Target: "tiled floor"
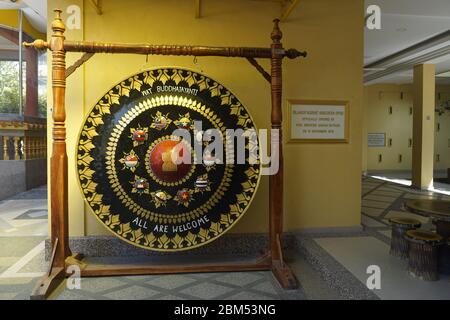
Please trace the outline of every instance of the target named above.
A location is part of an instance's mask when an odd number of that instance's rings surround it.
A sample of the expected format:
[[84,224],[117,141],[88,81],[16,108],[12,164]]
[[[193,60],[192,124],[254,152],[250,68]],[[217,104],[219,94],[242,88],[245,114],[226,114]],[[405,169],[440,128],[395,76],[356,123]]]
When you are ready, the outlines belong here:
[[368,280],[367,267],[371,265],[375,265],[380,267],[381,274],[381,289],[372,291],[380,298],[385,299],[450,299],[450,284],[447,277],[442,276],[439,282],[429,282],[414,278],[406,272],[406,261],[390,256],[388,244],[374,237],[351,237],[341,238],[327,238],[315,239],[316,242],[363,283]]
[[[383,180],[388,181],[407,186],[411,186],[411,177],[412,173],[408,170],[404,170],[402,171],[379,171],[369,172],[368,176]],[[447,178],[447,170],[438,170],[433,173],[434,180],[433,185],[428,189],[434,192],[443,194],[450,195],[450,184],[443,183],[436,180],[439,179]]]
[[[303,290],[295,290],[287,291],[280,288],[270,272],[238,272],[236,273],[216,273],[150,276],[109,277],[99,278],[81,278],[81,289],[70,290],[62,287],[52,295],[51,299],[227,299],[306,299]],[[44,241],[47,236],[47,188],[42,187],[15,196],[0,202],[0,299],[28,299],[38,279],[46,272],[47,263],[44,259]],[[317,274],[309,279],[310,284],[314,281],[322,287],[327,287],[326,283]],[[108,263],[112,258],[97,258],[97,262]],[[304,268],[299,259],[296,268]],[[332,295],[333,290],[331,288],[328,296]]]
[[402,217],[406,216],[415,218],[420,220],[425,228],[432,229],[434,228],[429,219],[422,216],[413,214],[404,210],[403,205],[404,201],[410,199],[437,199],[450,200],[450,196],[432,191],[421,191],[408,187],[377,179],[370,177],[364,177],[362,187],[362,225],[367,228],[380,232],[390,230],[388,219],[392,217]]
[[47,236],[48,232],[47,213],[47,190],[46,185],[14,196],[0,202],[0,237],[5,236],[11,237],[16,236]]
[[410,213],[403,209],[403,202],[407,199],[441,199],[450,200],[449,196],[428,191],[420,191],[396,184],[364,176],[362,183],[362,214],[361,221],[365,231],[363,236],[320,237],[314,238],[315,242],[338,262],[348,270],[364,284],[368,279],[367,266],[376,265],[381,268],[381,289],[372,292],[382,299],[450,299],[450,284],[448,275],[441,275],[440,281],[434,282],[426,282],[412,277],[406,270],[406,261],[389,256],[389,248],[391,233],[388,219],[392,217],[412,217],[420,220],[423,227],[431,230],[435,229],[428,218]]
[[213,273],[158,276],[134,276],[120,277],[86,278],[82,279],[80,290],[61,290],[53,295],[52,299],[136,299],[154,299],[158,300],[165,299],[177,300],[192,299],[218,299],[222,300],[231,299],[244,299],[275,300],[291,298],[301,299],[303,296],[300,291],[287,293],[277,287],[270,273],[266,272],[239,272],[235,273]]
[[[389,255],[390,230],[387,219],[393,216],[414,216],[401,208],[404,199],[423,198],[450,199],[450,197],[438,193],[417,191],[404,186],[368,177],[362,177],[362,223],[364,230],[359,232],[346,233],[295,235],[301,252],[289,251],[285,253],[288,263],[296,274],[301,285],[301,289],[293,291],[282,290],[269,272],[208,273],[197,274],[86,278],[81,278],[81,289],[70,290],[62,286],[52,295],[50,299],[236,299],[450,299],[450,284],[446,275],[442,275],[441,280],[437,282],[425,282],[411,277],[406,271],[405,262]],[[47,236],[46,201],[46,189],[42,187],[0,202],[0,299],[27,299],[39,276],[45,272],[47,263],[44,259],[44,241]],[[368,265],[378,265],[381,270],[381,290],[369,290],[366,286]],[[434,228],[427,219],[415,215],[429,228]],[[96,259],[106,263],[114,259],[106,257]]]

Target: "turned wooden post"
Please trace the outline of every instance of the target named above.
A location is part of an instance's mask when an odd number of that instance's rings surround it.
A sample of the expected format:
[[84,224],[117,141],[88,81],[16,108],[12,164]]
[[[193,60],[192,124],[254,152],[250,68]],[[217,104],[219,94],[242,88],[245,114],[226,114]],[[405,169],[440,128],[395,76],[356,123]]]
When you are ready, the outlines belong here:
[[282,140],[282,64],[283,54],[279,53],[284,51],[281,43],[282,33],[279,27],[279,20],[275,18],[273,30],[271,34],[272,43],[271,48],[272,52],[271,63],[271,99],[272,103],[271,114],[271,129],[279,132],[278,137],[271,138],[271,154],[278,153],[278,171],[270,176],[269,183],[269,238],[272,270],[282,287],[288,289],[293,289],[298,287],[298,282],[295,276],[289,268],[284,262],[283,258],[281,238],[283,230],[283,204],[284,200],[283,193],[283,163]]
[[52,134],[53,138],[52,149],[52,153],[50,165],[51,185],[50,191],[51,195],[51,238],[52,246],[57,246],[53,263],[53,267],[64,267],[66,257],[70,255],[68,243],[68,175],[67,165],[65,115],[65,66],[64,35],[65,27],[61,17],[61,10],[55,10],[55,18],[51,25],[53,33],[49,45],[52,52],[52,76],[53,110],[52,114],[53,122],[53,127]]
[[283,164],[282,141],[282,112],[281,108],[282,90],[282,57],[275,52],[279,49],[282,49],[281,39],[282,33],[278,25],[279,21],[277,18],[274,22],[274,27],[271,36],[273,42],[271,46],[272,50],[271,67],[271,99],[272,103],[271,114],[271,126],[272,130],[278,130],[279,134],[278,138],[272,139],[271,154],[278,151],[279,157],[279,170],[275,174],[270,176],[269,184],[270,228],[270,237],[272,260],[281,260],[281,253],[278,244],[279,238],[282,232],[283,198]]

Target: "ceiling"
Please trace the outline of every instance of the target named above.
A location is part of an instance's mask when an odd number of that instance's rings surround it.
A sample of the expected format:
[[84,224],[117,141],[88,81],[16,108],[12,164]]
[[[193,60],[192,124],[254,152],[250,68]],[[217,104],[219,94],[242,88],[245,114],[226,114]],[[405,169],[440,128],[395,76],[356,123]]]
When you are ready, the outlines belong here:
[[[407,51],[399,57],[388,59],[390,56],[432,37],[441,34],[446,31],[450,32],[450,0],[365,0],[366,7],[373,4],[378,5],[381,9],[381,30],[370,30],[365,27],[365,47],[364,58],[365,66],[371,66],[365,70],[365,83],[412,83],[412,65],[418,61],[422,63],[436,63],[437,83],[450,83],[450,36],[426,46],[420,46],[411,52]],[[47,0],[0,0],[0,9],[22,9],[26,17],[33,26],[41,32],[46,32],[47,22]],[[7,48],[11,45],[0,40],[0,47]],[[294,10],[301,10],[301,0],[299,6]],[[380,64],[381,59],[388,60]],[[439,54],[434,54],[439,49]]]
[[[399,59],[393,59],[380,67],[376,62],[380,60],[432,37],[450,30],[450,0],[365,0],[366,7],[372,4],[378,5],[381,9],[381,30],[370,30],[365,27],[365,46],[364,61],[366,66],[371,65],[376,70],[365,70],[365,83],[412,83],[412,65],[418,61],[422,63],[436,63],[436,74],[450,71],[450,37],[443,37],[440,41],[404,54]],[[450,77],[437,77],[437,83],[450,83]],[[439,55],[430,53],[436,52],[440,48]]]
[[18,0],[14,1],[8,0],[0,0],[0,9],[22,9],[25,16],[32,26],[37,30],[42,33],[46,33],[47,27],[47,0]]

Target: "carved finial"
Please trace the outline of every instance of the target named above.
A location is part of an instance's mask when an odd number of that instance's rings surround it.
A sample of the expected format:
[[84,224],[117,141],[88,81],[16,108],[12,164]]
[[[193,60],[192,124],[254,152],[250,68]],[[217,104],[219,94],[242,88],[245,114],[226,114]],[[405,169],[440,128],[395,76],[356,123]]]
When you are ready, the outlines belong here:
[[280,20],[278,19],[274,19],[273,22],[274,22],[274,26],[271,35],[271,39],[272,39],[274,43],[280,43],[280,41],[282,37],[282,33],[280,29],[279,28],[279,24]]
[[63,33],[65,31],[65,27],[61,17],[62,10],[58,9],[55,9],[54,12],[55,14],[54,19],[51,25],[53,32],[57,32],[58,31]]
[[59,20],[61,19],[61,15],[62,11],[61,9],[54,9],[55,17],[55,19],[59,19]]
[[307,52],[305,51],[299,51],[295,49],[289,49],[285,51],[285,56],[289,58],[290,59],[294,59],[301,56],[301,57],[305,57],[307,56]]
[[26,47],[33,47],[39,50],[47,49],[48,47],[48,43],[46,41],[39,39],[38,39],[31,43],[25,42],[23,42],[23,46]]

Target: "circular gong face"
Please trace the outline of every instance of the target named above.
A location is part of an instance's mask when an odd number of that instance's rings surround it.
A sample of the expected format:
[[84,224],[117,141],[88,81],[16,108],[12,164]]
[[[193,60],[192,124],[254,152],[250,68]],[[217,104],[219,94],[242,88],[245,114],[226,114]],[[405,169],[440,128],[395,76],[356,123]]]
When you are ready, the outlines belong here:
[[245,108],[234,95],[219,83],[201,74],[188,70],[173,68],[163,68],[143,72],[132,76],[116,85],[103,96],[91,110],[82,127],[77,146],[77,173],[85,199],[98,219],[113,233],[129,243],[152,250],[169,251],[183,250],[197,247],[214,240],[233,226],[246,211],[256,191],[260,176],[260,163],[256,154],[259,145],[253,121]]

